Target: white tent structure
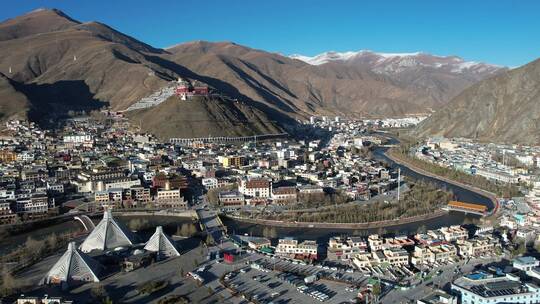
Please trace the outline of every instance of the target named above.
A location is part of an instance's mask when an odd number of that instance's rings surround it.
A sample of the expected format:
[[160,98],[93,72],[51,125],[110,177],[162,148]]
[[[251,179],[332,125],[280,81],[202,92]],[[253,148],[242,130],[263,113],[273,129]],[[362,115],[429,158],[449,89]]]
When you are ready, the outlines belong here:
[[162,227],[158,225],[155,232],[148,241],[145,246],[144,249],[148,251],[157,252],[158,258],[167,258],[176,256],[180,256],[180,254],[176,248],[173,241],[164,233]]
[[83,252],[90,252],[93,250],[105,250],[123,246],[129,246],[133,244],[134,237],[130,231],[120,223],[114,220],[110,210],[106,210],[104,214],[103,218],[87,237],[81,245],[80,248]]
[[41,284],[61,284],[65,287],[73,283],[92,282],[99,282],[98,276],[102,269],[102,265],[84,253],[76,249],[75,242],[70,242],[67,250],[48,272],[41,282]]

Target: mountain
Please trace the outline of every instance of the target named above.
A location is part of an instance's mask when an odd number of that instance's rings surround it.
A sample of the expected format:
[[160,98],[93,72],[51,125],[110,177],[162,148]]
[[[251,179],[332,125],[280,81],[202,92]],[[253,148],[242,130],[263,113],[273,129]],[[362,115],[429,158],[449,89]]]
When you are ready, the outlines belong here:
[[390,78],[399,86],[410,91],[420,92],[428,98],[428,106],[438,108],[457,95],[464,89],[476,82],[497,74],[507,69],[494,65],[468,61],[456,56],[438,56],[419,52],[411,53],[378,53],[364,50],[356,52],[327,52],[311,57],[299,55],[290,55],[291,58],[300,60],[312,65],[323,66],[331,64],[336,64],[367,69]]
[[2,73],[0,73],[0,120],[10,119],[17,118],[24,118],[27,114],[30,106],[27,97],[22,93],[18,91],[15,87],[16,84],[14,83]]
[[[107,106],[114,110],[124,110],[132,104],[169,84],[173,80],[180,77],[204,82],[203,78],[182,66],[168,61],[162,57],[166,52],[148,45],[98,22],[81,22],[74,20],[60,11],[41,9],[0,23],[0,71],[4,73],[2,84],[4,95],[13,100],[13,106],[21,104],[20,111],[15,111],[34,119],[47,122],[64,115],[71,110],[92,110]],[[6,118],[15,110],[4,111],[0,108]],[[265,121],[271,121],[259,110],[258,114]],[[186,109],[174,108],[180,116]],[[252,131],[248,125],[244,134],[251,134],[255,127]],[[227,131],[216,131],[215,135],[225,135]],[[23,106],[19,99],[25,99],[28,103]],[[164,130],[170,126],[160,124]],[[186,126],[186,130],[191,130],[191,126]],[[18,84],[15,90],[12,84]],[[273,129],[272,123],[266,123]],[[180,128],[179,133],[185,132]]]
[[175,137],[180,138],[191,138],[221,136],[228,136],[233,137],[260,134],[273,134],[283,132],[276,125],[275,121],[270,121],[265,113],[241,102],[220,98],[195,97],[188,101],[182,101],[175,95],[155,107],[127,112],[128,117],[145,131],[164,139]]
[[152,90],[156,90],[168,82],[163,78],[173,79],[177,75],[158,66],[151,61],[151,56],[158,56],[162,52],[97,22],[80,23],[71,19],[58,10],[40,10],[0,23],[0,37],[16,37],[11,39],[0,41],[0,71],[15,81],[32,86],[30,94],[40,98],[31,98],[31,102],[46,105],[53,105],[55,109],[70,107],[94,108],[99,105],[109,105],[114,109],[121,109],[145,95]]
[[[458,59],[446,58],[447,64],[441,63],[444,59],[424,54],[416,54],[413,61],[421,64],[407,65],[410,56],[386,56],[384,61],[376,54],[351,55],[348,60],[332,60],[316,65],[292,58],[227,42],[215,43],[200,41],[181,44],[167,49],[155,48],[99,22],[80,22],[57,10],[40,9],[0,23],[0,71],[3,75],[3,91],[6,98],[15,100],[1,117],[6,118],[16,112],[45,124],[58,121],[72,110],[88,111],[105,107],[121,111],[170,85],[172,81],[180,78],[207,84],[216,95],[198,104],[179,101],[179,106],[171,99],[155,107],[127,114],[135,120],[150,120],[141,125],[158,134],[164,135],[186,134],[206,136],[209,132],[176,119],[149,121],[158,115],[183,117],[193,112],[209,121],[215,116],[218,121],[202,124],[216,136],[232,134],[239,135],[272,130],[293,130],[298,120],[314,115],[336,115],[350,117],[381,117],[428,113],[438,108],[460,89],[495,71],[489,66],[450,63]],[[244,123],[242,128],[224,129]],[[458,66],[462,71],[453,71]],[[173,124],[175,131],[170,131]]]
[[254,49],[227,42],[214,43],[198,41],[178,45],[168,49],[164,57],[173,62],[180,64],[201,75],[213,79],[206,82],[228,94],[252,100],[288,116],[298,118],[313,115],[342,115],[352,117],[397,116],[416,113],[425,113],[424,97],[416,92],[402,88],[386,77],[366,69],[336,65],[315,66],[277,54]]
[[450,137],[465,137],[485,141],[530,144],[540,144],[540,59],[521,67],[508,71],[489,79],[484,80],[465,90],[440,110],[417,126],[413,133],[420,136],[439,135]]

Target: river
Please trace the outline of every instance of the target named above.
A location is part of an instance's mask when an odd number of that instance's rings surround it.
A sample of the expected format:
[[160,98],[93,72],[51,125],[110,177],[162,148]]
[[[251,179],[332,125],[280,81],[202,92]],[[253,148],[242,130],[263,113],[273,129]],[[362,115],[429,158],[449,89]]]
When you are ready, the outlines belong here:
[[[352,235],[366,235],[381,232],[391,234],[401,235],[405,234],[410,235],[416,233],[419,227],[423,226],[427,229],[436,229],[444,226],[459,225],[477,220],[480,217],[476,215],[469,215],[459,212],[450,211],[443,216],[419,222],[389,226],[382,229],[378,228],[370,229],[308,228],[297,228],[275,227],[278,238],[289,236],[304,239],[309,239],[316,240],[320,243],[326,243],[331,236]],[[442,189],[449,190],[453,192],[457,200],[462,201],[486,205],[490,210],[494,208],[492,201],[488,198],[470,190],[427,176],[418,173],[403,165],[397,164],[387,157],[384,153],[389,149],[384,147],[378,147],[372,152],[375,159],[386,162],[394,169],[401,168],[401,174],[417,180],[421,180],[435,184]],[[229,232],[240,234],[248,234],[261,236],[265,226],[242,222],[223,217],[223,222],[228,228]],[[396,138],[390,138],[390,144],[400,144]]]

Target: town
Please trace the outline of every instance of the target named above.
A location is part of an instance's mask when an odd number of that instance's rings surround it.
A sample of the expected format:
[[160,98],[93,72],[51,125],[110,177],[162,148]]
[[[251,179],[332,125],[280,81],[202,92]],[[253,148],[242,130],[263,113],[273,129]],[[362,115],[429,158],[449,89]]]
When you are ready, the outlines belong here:
[[[42,223],[65,225],[72,222],[76,228],[73,233],[48,235],[43,245],[29,237],[4,252],[4,269],[3,291],[5,295],[18,296],[18,303],[87,303],[106,299],[121,300],[123,295],[105,289],[106,285],[137,284],[133,297],[140,300],[164,290],[176,291],[159,301],[198,301],[205,297],[233,302],[273,303],[327,301],[334,303],[416,301],[420,303],[473,303],[475,299],[501,301],[519,297],[525,303],[534,303],[540,294],[534,282],[539,261],[527,254],[538,242],[535,210],[538,204],[536,186],[525,195],[500,200],[501,207],[496,215],[467,217],[470,224],[437,225],[433,228],[418,226],[413,231],[384,229],[387,219],[398,225],[433,212],[435,219],[457,213],[442,210],[454,198],[444,192],[428,200],[430,206],[409,211],[417,206],[387,216],[370,210],[371,217],[347,216],[347,212],[364,213],[373,206],[400,206],[423,191],[436,192],[432,186],[402,177],[396,168],[374,156],[377,150],[391,148],[384,130],[399,129],[418,123],[422,119],[412,118],[371,121],[352,121],[337,117],[312,117],[305,126],[326,130],[326,136],[316,139],[275,138],[233,142],[196,141],[162,141],[133,127],[120,113],[106,110],[68,120],[62,130],[46,131],[34,124],[22,121],[10,121],[2,138],[0,157],[2,165],[2,228],[8,231],[30,231]],[[459,159],[450,152],[443,158],[439,149],[462,151],[455,140],[448,144],[441,140],[420,150],[418,157],[436,154],[438,159]],[[160,226],[144,225],[145,220],[133,219],[134,214],[178,218],[182,224]],[[283,228],[283,223],[317,231],[334,230],[329,236],[310,238]],[[260,230],[242,230],[242,222],[269,225]],[[183,295],[203,284],[209,288],[208,294]],[[37,246],[38,256],[29,256],[27,246]],[[365,229],[370,223],[383,219],[378,229]],[[145,273],[149,280],[139,281],[136,273]],[[69,291],[69,295],[61,295],[60,290]]]

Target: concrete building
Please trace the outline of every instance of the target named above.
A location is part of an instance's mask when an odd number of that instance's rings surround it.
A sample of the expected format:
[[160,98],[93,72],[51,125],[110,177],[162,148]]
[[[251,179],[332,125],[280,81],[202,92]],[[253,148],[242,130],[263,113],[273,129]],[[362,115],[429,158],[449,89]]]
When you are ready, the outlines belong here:
[[258,178],[252,179],[245,179],[241,180],[239,187],[239,192],[247,196],[259,198],[270,198],[272,193],[272,183],[268,179]]

